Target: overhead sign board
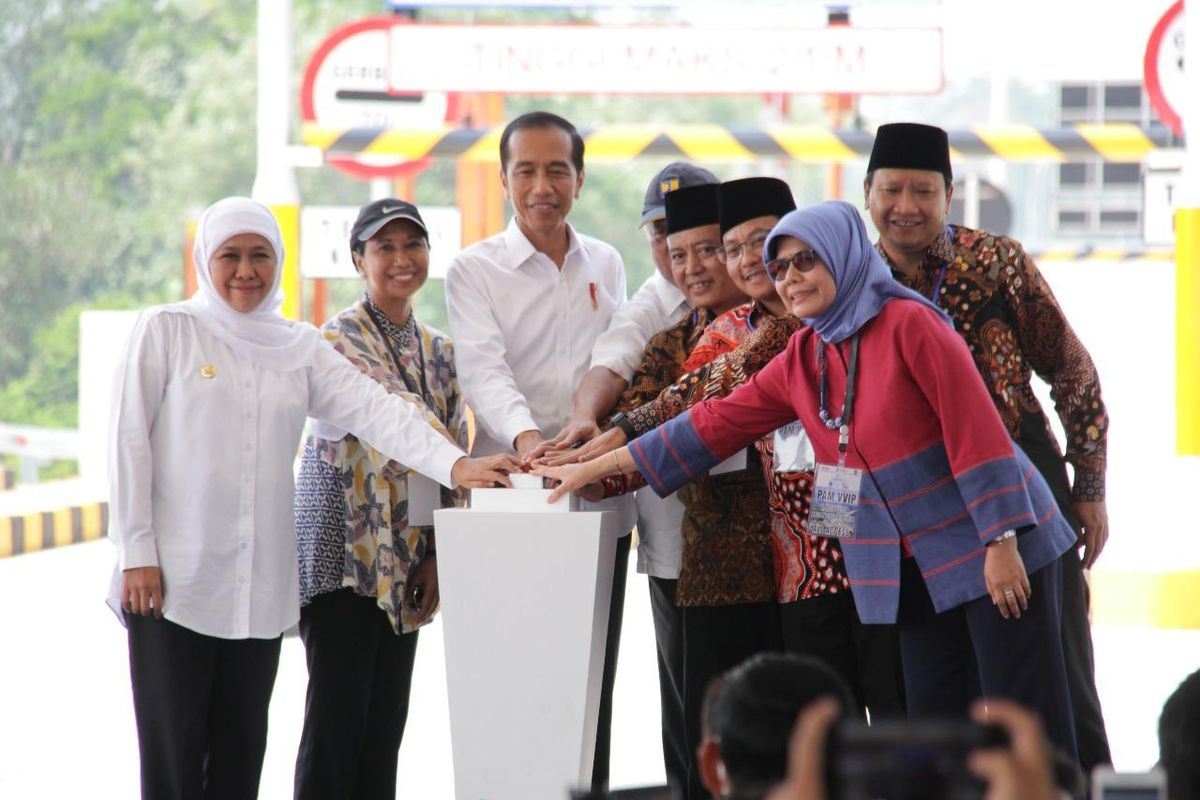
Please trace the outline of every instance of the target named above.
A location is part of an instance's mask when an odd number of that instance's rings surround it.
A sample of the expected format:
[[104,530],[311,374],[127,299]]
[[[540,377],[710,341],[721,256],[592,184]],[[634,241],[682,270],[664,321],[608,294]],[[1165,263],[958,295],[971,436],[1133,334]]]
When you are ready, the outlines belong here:
[[[301,208],[300,269],[303,278],[358,278],[349,250],[350,233],[359,210],[356,206],[305,206]],[[461,213],[457,207],[426,206],[421,208],[421,215],[429,231],[430,241],[429,278],[443,279],[450,260],[461,251],[462,243]]]
[[566,26],[397,24],[390,29],[387,85],[390,91],[496,92],[534,94],[648,93],[653,94],[834,93],[935,93],[943,88],[942,33],[938,28],[858,28],[851,26],[804,29],[769,29]]
[[1182,117],[1186,103],[1187,85],[1184,73],[1184,23],[1183,0],[1177,0],[1163,15],[1155,26],[1149,39],[1144,59],[1144,81],[1151,104],[1164,124],[1179,137],[1183,136]]

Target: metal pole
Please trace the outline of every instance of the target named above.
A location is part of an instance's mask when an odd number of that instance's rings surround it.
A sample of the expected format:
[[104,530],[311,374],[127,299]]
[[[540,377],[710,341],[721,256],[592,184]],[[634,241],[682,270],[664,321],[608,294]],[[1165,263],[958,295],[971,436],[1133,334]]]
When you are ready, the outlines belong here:
[[292,49],[291,0],[258,0],[257,49],[257,170],[251,196],[270,207],[278,219],[283,234],[285,261],[278,267],[283,271],[282,286],[285,296],[283,315],[298,320],[301,314],[301,287],[298,268],[299,252],[299,196],[292,164],[288,156],[289,128],[292,117]]
[[1185,107],[1181,109],[1185,151],[1175,222],[1176,244],[1176,413],[1177,425],[1176,448],[1179,455],[1200,455],[1200,0],[1186,0],[1183,7],[1185,82],[1193,88],[1186,91]]

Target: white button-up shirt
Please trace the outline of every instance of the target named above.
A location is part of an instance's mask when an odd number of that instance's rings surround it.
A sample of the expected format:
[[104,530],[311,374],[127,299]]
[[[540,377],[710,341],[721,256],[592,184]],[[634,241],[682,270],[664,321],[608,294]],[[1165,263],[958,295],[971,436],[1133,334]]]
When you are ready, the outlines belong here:
[[[592,352],[591,366],[608,368],[628,382],[642,362],[646,344],[652,336],[681,322],[692,311],[683,293],[656,270],[628,302],[615,313],[609,327],[597,340]],[[637,568],[640,573],[660,578],[677,579],[681,568],[682,551],[681,524],[684,508],[674,493],[662,499],[648,487],[635,492],[638,531]]]
[[388,456],[450,487],[453,463],[466,454],[424,422],[416,405],[390,394],[330,347],[318,347],[315,364],[282,371],[269,370],[237,356],[190,315],[165,308],[145,312],[134,329],[116,379],[110,435],[110,538],[117,547],[118,562],[108,602],[119,610],[122,569],[158,565],[162,570],[165,618],[202,634],[223,638],[275,638],[299,618],[298,570],[293,518],[294,460],[307,415],[324,419],[354,433]]
[[[445,290],[451,334],[455,342],[462,392],[474,415],[477,429],[472,453],[482,455],[513,451],[513,440],[523,431],[538,430],[545,436],[555,436],[571,419],[574,393],[589,368],[591,350],[626,297],[625,271],[619,253],[607,243],[577,233],[568,225],[569,244],[562,268],[534,247],[513,219],[505,231],[466,248],[448,266]],[[618,498],[590,507],[622,509],[623,528],[633,527],[632,503]]]
[[643,351],[649,339],[659,332],[673,326],[683,320],[692,311],[683,293],[656,270],[643,284],[630,300],[616,311],[608,328],[597,340],[591,354],[591,367],[605,367],[628,382],[642,361]]

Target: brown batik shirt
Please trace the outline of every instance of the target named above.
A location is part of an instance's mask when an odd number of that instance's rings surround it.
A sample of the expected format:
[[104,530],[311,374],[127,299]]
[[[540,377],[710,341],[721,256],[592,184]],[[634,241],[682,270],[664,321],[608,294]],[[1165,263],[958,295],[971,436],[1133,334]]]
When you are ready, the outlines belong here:
[[[771,539],[777,602],[782,603],[849,591],[849,582],[840,546],[835,539],[810,536],[807,531],[813,484],[812,470],[778,471],[774,470],[774,438],[770,434],[754,444],[764,482],[768,490],[768,511],[772,533]],[[736,349],[720,354],[711,361],[682,376],[652,401],[630,412],[629,419],[637,433],[644,434],[705,400],[727,396],[736,388],[746,383],[773,358],[784,350],[791,335],[802,327],[801,321],[790,316],[779,318],[765,316],[757,327]]]
[[[776,596],[767,493],[756,450],[749,449],[747,469],[715,476],[705,474],[677,491],[685,509],[681,525],[683,552],[675,603],[681,606],[713,606],[772,601]],[[617,404],[617,411],[630,411],[654,399],[683,374],[683,365],[714,316],[699,308],[679,324],[652,337],[645,348],[643,361]],[[604,481],[609,492],[630,490],[642,482],[628,477]]]

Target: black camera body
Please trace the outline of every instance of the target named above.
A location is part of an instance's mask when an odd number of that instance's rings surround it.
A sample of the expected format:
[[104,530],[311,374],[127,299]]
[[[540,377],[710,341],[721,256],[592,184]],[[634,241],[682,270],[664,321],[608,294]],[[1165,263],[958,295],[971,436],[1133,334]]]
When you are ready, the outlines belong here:
[[973,750],[1010,747],[1008,733],[1001,728],[961,719],[947,720],[879,720],[869,726],[861,720],[843,720],[834,727],[828,739],[827,763],[827,784],[831,800],[978,800],[984,796],[985,785],[966,767],[967,757]]

